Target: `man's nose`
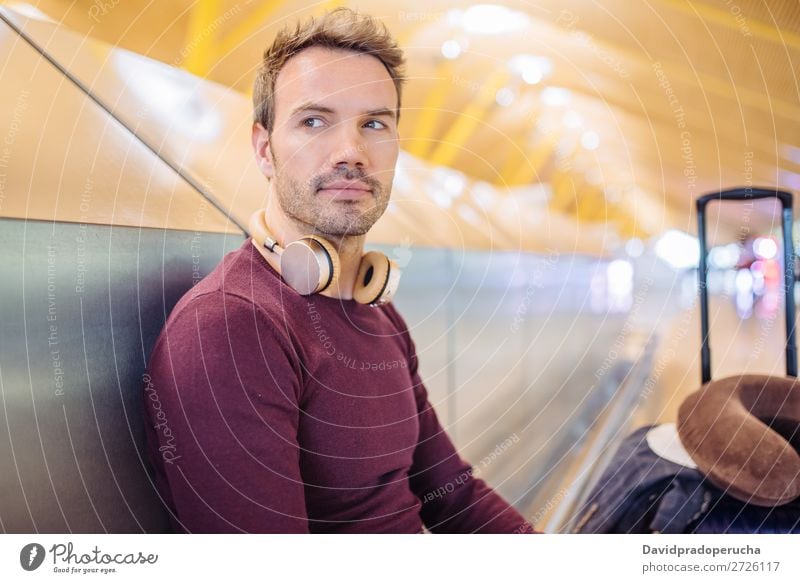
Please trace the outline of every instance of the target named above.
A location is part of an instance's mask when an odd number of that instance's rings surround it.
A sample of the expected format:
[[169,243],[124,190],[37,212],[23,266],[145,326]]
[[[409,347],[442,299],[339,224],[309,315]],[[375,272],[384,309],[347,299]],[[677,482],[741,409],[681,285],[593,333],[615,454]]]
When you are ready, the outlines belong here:
[[333,153],[331,160],[333,166],[337,167],[342,165],[351,166],[367,166],[368,161],[367,154],[367,145],[359,129],[348,124],[342,124],[337,134],[336,139],[337,147]]

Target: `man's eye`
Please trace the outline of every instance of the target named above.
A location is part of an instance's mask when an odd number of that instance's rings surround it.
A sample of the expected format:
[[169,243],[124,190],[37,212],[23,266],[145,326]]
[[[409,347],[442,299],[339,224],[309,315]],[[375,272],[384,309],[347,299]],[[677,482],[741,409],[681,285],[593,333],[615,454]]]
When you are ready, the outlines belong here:
[[383,129],[387,127],[388,126],[384,123],[378,120],[370,120],[364,125],[374,124],[378,124],[377,126],[373,126],[373,129]]
[[304,119],[301,123],[305,126],[315,128],[322,127],[323,123],[321,119],[314,117]]

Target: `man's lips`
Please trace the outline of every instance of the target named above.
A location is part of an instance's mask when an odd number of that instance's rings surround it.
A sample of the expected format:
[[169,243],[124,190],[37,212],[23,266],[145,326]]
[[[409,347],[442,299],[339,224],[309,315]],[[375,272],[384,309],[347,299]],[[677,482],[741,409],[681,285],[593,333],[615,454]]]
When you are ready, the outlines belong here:
[[319,189],[319,191],[327,194],[331,194],[338,197],[351,198],[356,198],[372,194],[372,189],[361,183],[353,182],[334,182]]
[[334,182],[324,186],[319,190],[358,190],[371,192],[372,189],[362,183],[358,182],[351,182],[342,181],[338,182]]

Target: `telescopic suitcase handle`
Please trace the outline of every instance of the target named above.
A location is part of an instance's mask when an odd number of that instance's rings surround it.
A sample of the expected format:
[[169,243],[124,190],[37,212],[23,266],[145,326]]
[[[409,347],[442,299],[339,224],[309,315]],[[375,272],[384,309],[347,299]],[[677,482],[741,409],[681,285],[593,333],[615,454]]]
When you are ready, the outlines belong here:
[[795,279],[792,229],[793,225],[793,198],[791,193],[772,189],[750,188],[737,188],[728,190],[704,195],[698,198],[696,202],[698,223],[698,235],[700,251],[699,266],[699,290],[701,313],[701,338],[702,384],[711,381],[711,370],[709,340],[708,305],[707,279],[708,275],[705,221],[705,208],[710,201],[734,200],[739,201],[770,198],[778,198],[782,205],[782,227],[784,258],[784,277],[786,343],[786,376],[797,377],[797,354],[795,336],[795,311],[794,288]]

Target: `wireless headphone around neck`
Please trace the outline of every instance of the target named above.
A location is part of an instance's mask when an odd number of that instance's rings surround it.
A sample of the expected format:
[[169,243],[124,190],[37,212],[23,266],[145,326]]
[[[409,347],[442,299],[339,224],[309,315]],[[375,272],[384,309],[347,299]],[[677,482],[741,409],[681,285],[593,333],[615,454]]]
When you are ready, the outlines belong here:
[[[339,256],[332,244],[318,235],[307,235],[282,247],[271,233],[266,223],[265,210],[258,210],[251,216],[250,227],[253,244],[265,258],[268,251],[278,255],[281,275],[288,285],[304,296],[322,292],[332,287],[338,280],[340,269]],[[369,251],[362,256],[353,293],[356,302],[376,307],[391,301],[398,287],[401,271],[397,264],[382,253],[375,251]]]

